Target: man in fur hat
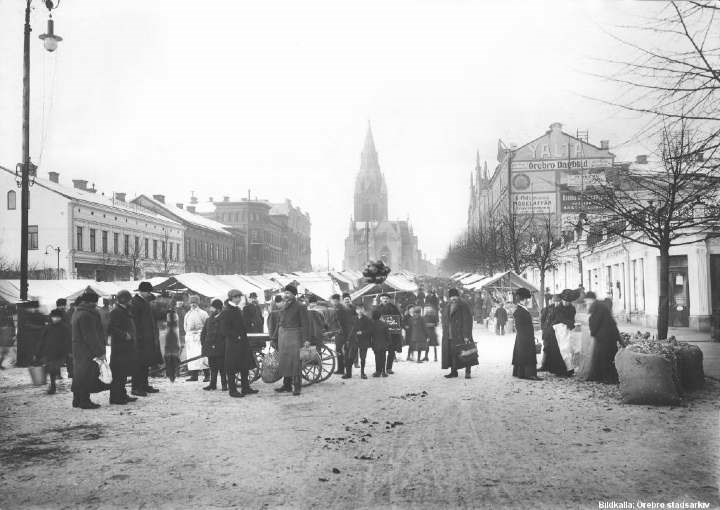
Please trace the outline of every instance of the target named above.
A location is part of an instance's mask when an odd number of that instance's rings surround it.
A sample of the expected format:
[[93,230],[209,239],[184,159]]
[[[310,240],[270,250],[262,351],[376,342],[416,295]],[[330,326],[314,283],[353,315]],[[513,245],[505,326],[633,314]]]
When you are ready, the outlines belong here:
[[139,284],[138,292],[131,300],[131,312],[133,316],[136,329],[137,339],[138,363],[137,368],[132,378],[132,395],[145,397],[150,393],[156,393],[160,391],[149,384],[149,367],[163,363],[163,358],[160,348],[158,331],[155,325],[154,315],[150,303],[154,298],[152,291],[152,283],[144,281]]

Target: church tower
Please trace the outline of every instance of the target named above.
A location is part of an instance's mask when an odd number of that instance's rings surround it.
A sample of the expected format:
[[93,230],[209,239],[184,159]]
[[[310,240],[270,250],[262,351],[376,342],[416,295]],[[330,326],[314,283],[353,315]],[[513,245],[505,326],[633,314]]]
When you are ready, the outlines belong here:
[[361,155],[361,162],[360,169],[356,178],[354,197],[354,221],[359,222],[373,222],[384,221],[388,219],[388,205],[387,186],[383,175],[380,170],[378,156],[375,146],[370,124],[368,121],[368,128],[363,149]]

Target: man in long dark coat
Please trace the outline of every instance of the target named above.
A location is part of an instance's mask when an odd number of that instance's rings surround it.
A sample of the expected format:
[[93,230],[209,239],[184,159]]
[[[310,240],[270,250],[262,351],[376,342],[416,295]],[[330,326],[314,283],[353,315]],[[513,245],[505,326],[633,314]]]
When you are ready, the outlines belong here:
[[117,302],[110,314],[108,329],[111,341],[111,349],[110,366],[112,373],[112,380],[110,392],[110,404],[124,405],[138,399],[128,395],[126,390],[127,378],[132,376],[137,368],[138,360],[136,342],[137,337],[134,323],[129,306],[132,299],[130,292],[123,290],[117,294]]
[[327,319],[330,331],[338,331],[335,337],[336,353],[338,364],[336,374],[344,374],[345,362],[344,349],[346,340],[349,338],[352,332],[354,320],[354,313],[341,303],[339,294],[335,294],[331,296],[331,307],[329,311]]
[[[248,394],[253,394],[259,392],[249,386],[249,370],[256,367],[256,362],[248,341],[247,332],[240,304],[243,295],[239,290],[233,289],[228,292],[228,300],[220,318],[220,330],[225,339],[225,365],[226,375],[230,396],[236,398],[243,397]],[[241,378],[241,392],[237,391],[236,376],[239,371]]]
[[[451,369],[450,373],[446,374],[444,378],[453,378],[458,377],[458,368],[461,368],[455,354],[456,346],[466,344],[473,341],[472,329],[473,325],[473,317],[470,305],[465,301],[460,298],[458,289],[452,288],[448,292],[449,300],[445,305],[445,313],[443,313],[442,332],[442,369]],[[471,378],[471,367],[465,367],[465,378]]]
[[258,298],[256,292],[249,293],[249,301],[243,309],[243,316],[248,333],[264,333],[264,320],[262,312],[262,309],[258,303]]
[[591,368],[587,380],[601,382],[607,384],[618,384],[618,376],[614,361],[615,356],[618,350],[618,343],[622,343],[618,328],[610,310],[605,304],[597,301],[594,292],[588,292],[585,296],[585,302],[588,307],[589,317],[589,331],[593,339],[593,347],[591,357]]
[[309,342],[308,316],[306,307],[297,301],[297,289],[292,285],[287,285],[284,290],[285,304],[281,309],[277,327],[277,331],[280,372],[283,378],[283,385],[275,390],[279,392],[292,392],[294,396],[299,396],[301,391],[301,364],[299,351],[305,342]]
[[202,354],[207,357],[210,369],[210,378],[208,386],[203,387],[203,390],[209,391],[217,389],[217,376],[220,374],[221,385],[222,391],[227,391],[227,382],[225,368],[225,338],[220,329],[223,310],[223,304],[221,300],[216,299],[211,302],[211,312],[203,327],[201,334]]
[[513,368],[513,376],[525,379],[540,380],[537,376],[537,363],[534,332],[532,317],[527,307],[532,297],[530,291],[525,288],[519,288],[516,293],[517,297],[519,301],[513,314],[515,322],[516,336],[513,352],[512,362]]
[[132,395],[145,397],[150,393],[157,393],[159,390],[151,386],[148,381],[149,367],[163,363],[163,359],[160,347],[158,331],[153,310],[150,303],[154,298],[150,282],[141,282],[138,289],[138,293],[131,300],[131,311],[134,321],[137,335],[136,342],[138,357],[138,363],[135,372],[132,377]]
[[380,295],[380,304],[374,309],[380,312],[381,316],[381,320],[387,321],[390,316],[397,320],[397,327],[389,327],[390,337],[390,345],[387,352],[386,369],[386,374],[394,374],[392,368],[396,357],[396,353],[402,352],[402,335],[401,331],[402,321],[402,316],[400,311],[394,303],[390,302],[390,298],[389,294],[384,293]]
[[90,394],[105,390],[109,387],[99,381],[99,367],[98,362],[105,360],[105,335],[100,315],[96,307],[99,296],[92,291],[88,291],[81,296],[81,301],[73,315],[72,324],[72,344],[74,367],[74,375],[71,389],[73,393],[73,407],[84,409],[95,409],[101,406],[90,401]]

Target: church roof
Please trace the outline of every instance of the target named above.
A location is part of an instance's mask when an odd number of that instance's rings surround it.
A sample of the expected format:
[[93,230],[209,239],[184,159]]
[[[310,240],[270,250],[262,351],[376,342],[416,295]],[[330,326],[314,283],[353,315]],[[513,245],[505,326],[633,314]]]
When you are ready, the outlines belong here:
[[375,170],[379,171],[379,164],[378,155],[376,150],[370,122],[368,120],[368,127],[363,149],[361,155],[361,171]]

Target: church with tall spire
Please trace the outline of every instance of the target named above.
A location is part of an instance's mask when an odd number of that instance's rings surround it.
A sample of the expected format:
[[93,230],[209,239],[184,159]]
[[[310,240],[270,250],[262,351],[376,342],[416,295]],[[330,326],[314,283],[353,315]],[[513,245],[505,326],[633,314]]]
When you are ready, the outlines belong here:
[[479,151],[477,151],[476,156],[475,168],[471,171],[470,178],[470,200],[468,210],[467,226],[468,232],[482,228],[485,217],[483,213],[488,210],[487,205],[489,200],[490,180],[488,175],[487,160],[481,166]]
[[425,272],[424,261],[418,247],[418,238],[414,233],[409,220],[389,220],[388,207],[388,191],[385,178],[380,168],[379,159],[369,121],[362,151],[360,157],[360,167],[355,179],[354,202],[353,215],[350,219],[349,232],[345,242],[344,269],[349,270],[362,270],[368,260],[382,259],[393,271],[404,270],[415,272]]

